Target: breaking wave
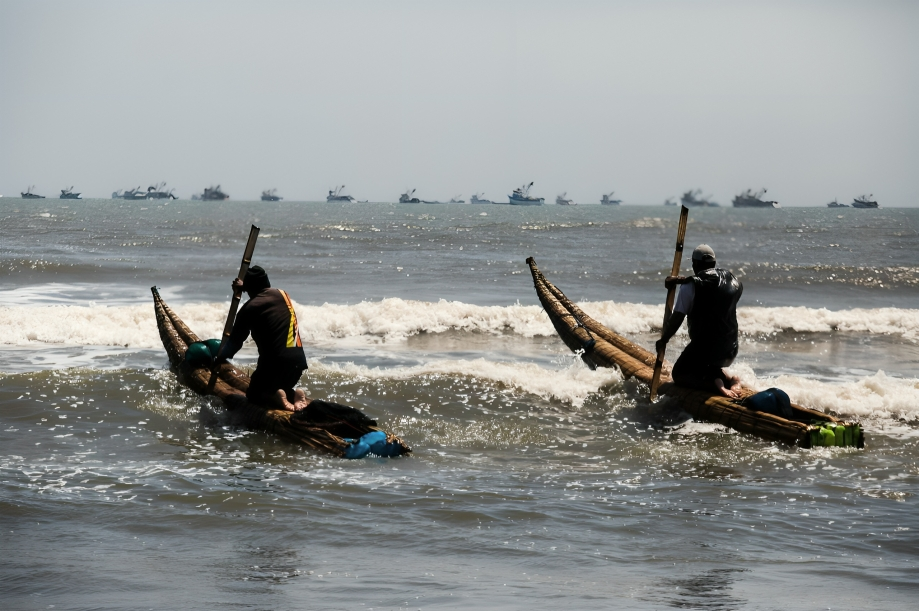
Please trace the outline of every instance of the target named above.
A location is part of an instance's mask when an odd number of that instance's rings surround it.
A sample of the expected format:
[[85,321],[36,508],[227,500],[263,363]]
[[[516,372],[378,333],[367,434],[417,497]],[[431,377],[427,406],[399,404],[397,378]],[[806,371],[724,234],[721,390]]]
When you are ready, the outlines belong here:
[[735,374],[740,376],[745,385],[761,389],[777,387],[786,391],[794,402],[811,408],[845,417],[888,419],[916,423],[919,419],[919,378],[899,378],[886,375],[883,371],[851,381],[830,383],[793,375],[782,375],[775,377],[757,377],[749,366],[741,365],[731,369]]
[[528,393],[549,400],[557,400],[579,408],[589,396],[604,387],[622,380],[621,374],[615,369],[590,370],[579,361],[572,358],[569,365],[558,370],[547,369],[536,364],[524,362],[500,362],[484,359],[457,359],[435,360],[420,365],[388,368],[372,367],[351,363],[325,363],[315,360],[310,366],[311,375],[324,374],[342,375],[349,378],[360,378],[372,380],[404,380],[437,377],[457,378],[461,376],[494,383]]
[[[556,332],[539,305],[482,306],[453,301],[425,302],[391,298],[348,305],[296,306],[302,338],[307,342],[319,344],[349,338],[361,338],[370,343],[401,341],[421,333],[461,332],[518,335],[524,337],[552,336]],[[161,346],[151,305],[102,306],[0,306],[0,344],[27,345],[37,342],[58,344],[120,346],[155,350]],[[895,335],[914,342],[919,340],[919,309],[879,308],[835,311],[802,307],[751,307],[738,309],[738,320],[743,334],[757,336],[786,332],[818,333],[835,331]],[[660,306],[606,301],[583,303],[584,310],[609,327],[626,335],[650,333],[660,328]],[[227,307],[222,303],[180,305],[176,310],[186,323],[202,337],[219,337]]]

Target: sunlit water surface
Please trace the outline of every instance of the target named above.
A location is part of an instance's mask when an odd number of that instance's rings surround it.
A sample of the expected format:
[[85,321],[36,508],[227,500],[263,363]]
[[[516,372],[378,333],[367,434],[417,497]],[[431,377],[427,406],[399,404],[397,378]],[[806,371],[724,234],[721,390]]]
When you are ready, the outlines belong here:
[[[917,595],[919,444],[919,214],[914,210],[692,210],[687,243],[709,242],[746,285],[740,317],[744,345],[734,370],[752,385],[785,387],[795,400],[864,422],[868,448],[799,450],[747,437],[715,425],[686,421],[674,406],[650,406],[646,388],[609,370],[590,371],[564,348],[538,306],[524,259],[532,254],[548,277],[602,321],[648,347],[655,339],[676,221],[674,208],[434,206],[221,203],[27,202],[3,198],[0,208],[0,596],[9,609],[137,609],[141,608],[376,609],[485,608],[912,609]],[[302,382],[311,395],[357,406],[408,441],[416,452],[410,458],[349,461],[315,454],[265,434],[229,427],[221,406],[178,386],[157,336],[148,289],[159,284],[168,303],[202,336],[220,333],[229,287],[251,221],[263,227],[254,260],[295,297],[310,366]],[[238,362],[252,366],[255,350],[247,345]]]

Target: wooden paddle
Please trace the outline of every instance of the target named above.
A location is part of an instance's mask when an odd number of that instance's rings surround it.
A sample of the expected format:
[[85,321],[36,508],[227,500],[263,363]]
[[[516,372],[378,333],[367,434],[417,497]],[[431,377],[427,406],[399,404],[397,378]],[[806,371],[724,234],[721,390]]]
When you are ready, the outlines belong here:
[[[670,276],[678,276],[680,271],[681,262],[689,210],[686,206],[682,206],[681,210],[674,256]],[[658,351],[650,387],[650,400],[655,401],[659,384],[665,353],[665,346]],[[674,286],[668,289],[662,331],[662,336],[672,312],[675,298],[676,287]]]
[[[237,278],[243,282],[250,265],[260,228],[252,224]],[[241,298],[242,290],[234,292],[222,337],[218,355],[222,353],[224,347],[232,331]],[[208,391],[212,392],[218,376],[218,366],[215,359],[215,363],[212,369],[208,385]]]

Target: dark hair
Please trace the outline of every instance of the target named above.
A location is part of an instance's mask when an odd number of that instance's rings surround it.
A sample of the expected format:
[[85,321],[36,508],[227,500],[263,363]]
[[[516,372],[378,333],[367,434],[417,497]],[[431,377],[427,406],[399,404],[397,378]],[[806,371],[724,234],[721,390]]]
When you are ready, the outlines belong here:
[[243,289],[250,294],[256,293],[271,287],[266,271],[261,267],[256,265],[249,268],[243,281]]

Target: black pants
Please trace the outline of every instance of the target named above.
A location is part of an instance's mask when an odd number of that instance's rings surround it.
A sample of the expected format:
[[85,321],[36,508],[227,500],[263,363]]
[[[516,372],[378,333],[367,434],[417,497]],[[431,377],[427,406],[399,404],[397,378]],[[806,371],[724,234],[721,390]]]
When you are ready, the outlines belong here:
[[247,398],[251,401],[258,402],[264,401],[268,397],[275,395],[278,390],[283,390],[289,401],[293,402],[293,389],[300,379],[303,372],[306,368],[299,363],[287,363],[283,362],[267,363],[260,362],[251,377],[251,381],[246,393]]
[[730,365],[735,357],[726,358],[714,357],[691,342],[673,365],[672,374],[673,381],[678,385],[705,390],[713,390],[716,379],[721,379],[726,387],[730,387],[729,380],[722,368]]

